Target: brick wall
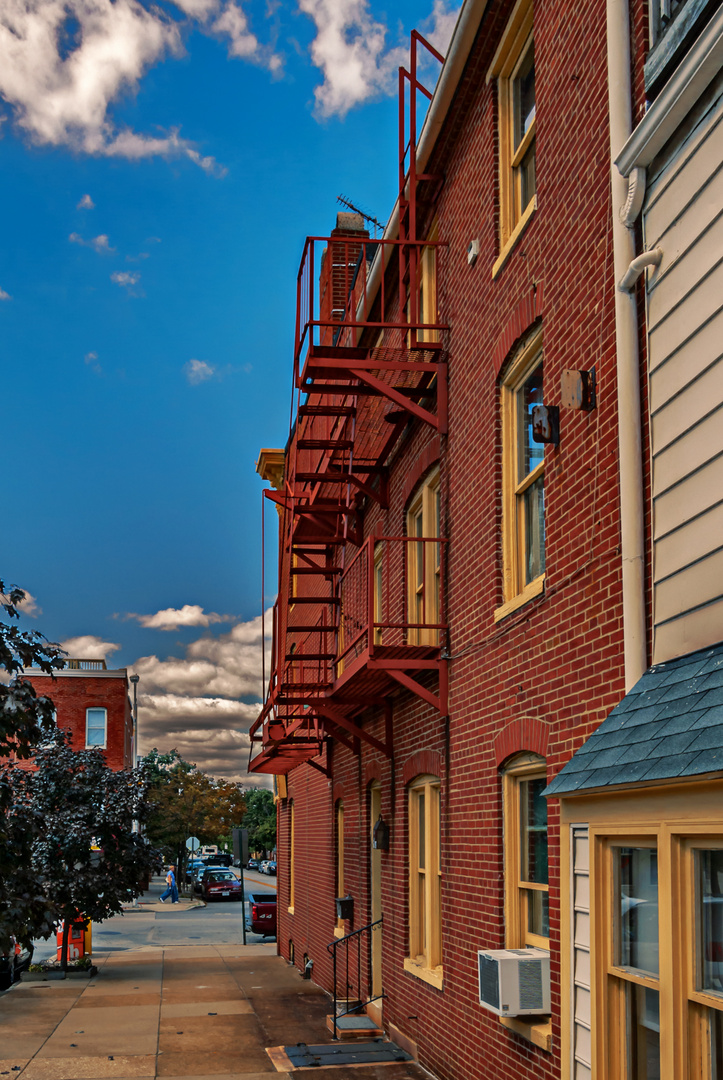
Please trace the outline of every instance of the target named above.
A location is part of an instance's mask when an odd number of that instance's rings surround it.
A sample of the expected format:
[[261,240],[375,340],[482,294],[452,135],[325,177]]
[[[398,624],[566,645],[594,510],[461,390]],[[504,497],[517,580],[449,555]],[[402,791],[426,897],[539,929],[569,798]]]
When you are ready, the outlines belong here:
[[[489,6],[445,128],[426,171],[445,176],[437,204],[420,210],[427,227],[436,216],[441,240],[450,242],[437,283],[441,318],[452,326],[444,342],[449,354],[449,436],[443,439],[419,423],[410,425],[391,466],[389,510],[366,506],[364,534],[400,535],[414,486],[439,458],[442,488],[442,534],[450,538],[446,588],[449,622],[450,717],[442,719],[426,703],[405,692],[393,691],[394,761],[362,742],[357,755],[336,743],[330,755],[331,780],[305,765],[289,775],[289,797],[294,799],[297,834],[295,911],[287,917],[283,898],[285,803],[280,804],[280,950],[288,957],[288,938],[293,935],[297,965],[305,951],[314,961],[314,979],[329,987],[328,950],[335,926],[334,801],[343,792],[345,811],[345,887],[355,898],[354,928],[369,922],[369,780],[382,782],[382,811],[391,828],[390,852],[382,854],[384,1019],[417,1043],[421,1061],[443,1080],[490,1080],[560,1076],[559,896],[558,805],[549,805],[553,1050],[548,1054],[507,1029],[478,1005],[476,950],[504,946],[504,899],[500,766],[517,750],[546,754],[550,779],[623,695],[615,344],[604,4],[535,2],[538,211],[496,280],[490,275],[498,250],[495,88],[484,77],[513,4],[499,0]],[[545,482],[547,553],[545,592],[497,624],[492,613],[502,601],[499,376],[522,334],[540,321],[543,329],[545,403],[559,404],[562,369],[596,367],[599,406],[591,413],[561,410],[561,445],[546,450]],[[407,788],[418,753],[441,763],[444,989],[437,990],[402,969],[408,946]],[[641,3],[633,3],[636,111],[640,100],[645,21]],[[384,740],[384,716],[371,708],[362,717],[365,730]],[[467,244],[477,237],[481,253],[474,267],[467,265]]]
[[91,707],[102,707],[107,709],[107,737],[105,753],[107,764],[115,770],[132,767],[132,716],[126,675],[124,671],[95,674],[88,672],[58,673],[55,678],[34,672],[24,676],[34,687],[38,695],[50,697],[56,709],[58,727],[71,730],[73,749],[84,749],[86,744],[86,710]]

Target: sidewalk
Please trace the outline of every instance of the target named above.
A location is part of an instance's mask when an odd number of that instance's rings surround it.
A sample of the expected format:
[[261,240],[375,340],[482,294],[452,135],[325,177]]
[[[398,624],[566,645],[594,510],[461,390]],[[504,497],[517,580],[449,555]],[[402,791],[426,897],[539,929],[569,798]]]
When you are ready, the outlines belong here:
[[[260,1080],[271,1076],[291,1080],[291,1073],[277,1071],[265,1049],[282,1045],[330,1043],[324,1020],[331,1006],[326,995],[275,954],[275,943],[264,945],[176,946],[94,955],[99,974],[86,981],[22,982],[0,997],[0,1074],[30,1080],[154,1080],[165,1076],[183,1080]],[[421,1080],[429,1075],[414,1063],[347,1068],[330,1067],[299,1070],[299,1080]]]

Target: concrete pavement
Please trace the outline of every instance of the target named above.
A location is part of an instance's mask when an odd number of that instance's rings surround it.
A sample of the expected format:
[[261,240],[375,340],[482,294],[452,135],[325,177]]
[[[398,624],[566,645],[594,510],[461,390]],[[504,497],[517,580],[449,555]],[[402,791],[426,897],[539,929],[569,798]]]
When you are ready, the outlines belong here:
[[[240,944],[149,946],[118,952],[93,952],[99,972],[92,979],[24,981],[0,996],[0,1076],[21,1077],[25,1080],[132,1080],[259,1080],[270,1076],[291,1080],[291,1073],[277,1070],[265,1049],[302,1042],[312,1044],[331,1042],[325,1021],[330,1008],[330,998],[277,955],[275,942],[244,946]],[[317,1080],[420,1080],[429,1075],[413,1063],[300,1070],[299,1076]]]

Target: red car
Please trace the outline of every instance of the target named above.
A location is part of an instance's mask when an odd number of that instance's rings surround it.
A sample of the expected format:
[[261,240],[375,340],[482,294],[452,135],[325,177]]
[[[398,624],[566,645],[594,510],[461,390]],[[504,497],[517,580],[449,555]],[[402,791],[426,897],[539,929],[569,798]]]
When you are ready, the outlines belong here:
[[207,900],[215,899],[226,900],[242,900],[242,884],[231,870],[219,869],[205,871],[200,881],[200,894]]
[[276,936],[277,930],[277,897],[275,893],[254,891],[248,894],[246,908],[246,930],[266,936]]

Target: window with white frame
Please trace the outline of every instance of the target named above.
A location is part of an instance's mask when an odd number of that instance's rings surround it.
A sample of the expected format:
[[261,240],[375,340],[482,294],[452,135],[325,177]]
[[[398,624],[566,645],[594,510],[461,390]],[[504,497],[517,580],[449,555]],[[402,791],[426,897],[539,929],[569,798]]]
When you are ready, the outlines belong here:
[[107,737],[107,712],[106,708],[100,707],[91,707],[86,710],[86,747],[98,747],[105,748]]

